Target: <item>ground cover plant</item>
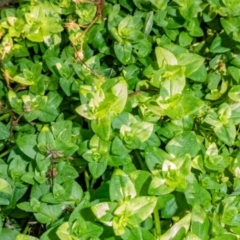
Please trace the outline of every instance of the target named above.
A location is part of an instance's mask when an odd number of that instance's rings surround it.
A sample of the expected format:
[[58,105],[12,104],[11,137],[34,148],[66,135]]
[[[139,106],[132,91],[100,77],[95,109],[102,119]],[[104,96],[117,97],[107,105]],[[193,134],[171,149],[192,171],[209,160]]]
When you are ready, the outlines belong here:
[[240,2],[235,0],[99,0],[21,0],[12,2],[3,1],[0,7],[0,64],[1,69],[0,90],[0,240],[83,240],[92,239],[155,240],[183,239],[190,240],[231,240],[240,239],[240,137],[239,133],[240,113]]

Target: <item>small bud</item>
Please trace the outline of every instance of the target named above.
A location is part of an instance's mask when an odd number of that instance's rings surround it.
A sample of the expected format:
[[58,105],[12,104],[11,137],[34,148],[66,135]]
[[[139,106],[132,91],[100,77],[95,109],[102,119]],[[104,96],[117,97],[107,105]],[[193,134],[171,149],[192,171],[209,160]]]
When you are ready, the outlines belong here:
[[80,50],[76,52],[76,58],[78,61],[82,61],[84,58],[84,54],[82,50]]
[[30,105],[24,105],[23,109],[25,113],[31,112],[32,110]]
[[11,44],[8,43],[4,45],[4,51],[5,53],[9,53],[10,52],[12,48]]
[[76,22],[72,20],[68,22],[63,25],[68,29],[66,30],[71,30],[75,28],[78,28],[80,26],[76,23],[74,23]]
[[53,178],[55,178],[58,174],[58,172],[56,168],[52,168],[54,169],[49,169],[47,173],[47,176]]
[[81,1],[82,0],[72,0],[75,4],[79,4]]

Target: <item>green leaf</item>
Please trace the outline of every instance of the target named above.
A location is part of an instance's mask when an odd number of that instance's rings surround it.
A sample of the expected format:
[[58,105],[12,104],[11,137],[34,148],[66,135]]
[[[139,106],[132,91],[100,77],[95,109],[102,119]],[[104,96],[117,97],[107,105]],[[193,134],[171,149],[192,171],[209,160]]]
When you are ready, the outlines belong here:
[[226,33],[235,41],[239,41],[239,28],[238,30],[239,24],[239,17],[230,17],[228,18],[223,18],[220,20],[223,27]]
[[235,85],[229,90],[228,94],[229,98],[230,98],[234,101],[240,101],[240,85]]
[[95,5],[88,3],[86,4],[80,4],[81,6],[76,9],[76,13],[79,17],[80,19],[79,23],[82,25],[85,25],[91,23],[92,19],[93,20],[96,13],[96,9]]
[[103,231],[103,227],[98,225],[98,224],[88,221],[84,221],[84,219],[83,218],[79,218],[74,224],[72,228],[72,232],[75,233],[74,236],[75,238],[75,236],[82,239],[97,238],[101,235]]
[[228,70],[230,74],[237,83],[239,83],[240,81],[240,69],[237,67],[230,66],[229,68],[228,66]]
[[4,140],[9,138],[10,136],[10,132],[8,128],[1,122],[0,123],[0,129],[1,135],[0,136],[0,140]]
[[240,55],[236,55],[230,62],[231,64],[232,65],[236,67],[240,67]]
[[[67,121],[59,121],[52,124],[52,127],[51,127],[54,138],[57,139],[67,142],[71,142],[72,132],[72,123],[73,122],[65,120]],[[50,142],[50,139],[47,139],[49,140],[45,142]],[[45,132],[47,130],[46,128]]]
[[19,75],[15,75],[17,76],[14,76],[13,81],[17,83],[19,83],[23,85],[28,85],[26,86],[31,85],[35,84],[34,83],[33,81],[29,80],[28,80],[24,77]]
[[21,43],[19,44],[14,44],[13,51],[14,56],[17,57],[27,57],[29,56],[29,52],[26,46],[25,47],[25,43]]
[[234,196],[229,196],[231,197],[226,197],[223,202],[224,207],[223,214],[221,219],[222,223],[223,223],[230,226],[239,226],[240,216],[239,212],[237,208],[237,203],[238,205],[239,201],[238,197]]
[[92,210],[94,214],[97,218],[99,220],[108,226],[111,225],[112,225],[113,213],[114,209],[116,208],[118,204],[113,202],[100,202],[102,203],[98,203],[92,206],[91,207]]
[[133,3],[129,2],[126,0],[119,0],[119,2],[122,6],[131,11],[132,11],[133,7]]
[[181,134],[178,135],[172,139],[171,139],[169,143],[167,144],[166,149],[168,152],[168,153],[172,154],[177,157],[184,156],[185,154],[189,154],[193,157],[195,157],[199,151],[201,147],[201,146],[196,136],[193,132],[187,131],[186,131]]
[[167,4],[169,0],[150,0],[151,3],[159,9],[162,10],[166,8],[167,6]]
[[49,105],[41,107],[39,109],[40,112],[39,113],[38,119],[43,122],[50,122],[54,121],[59,114],[58,110],[53,106],[47,106]]
[[149,187],[148,193],[151,195],[164,195],[173,192],[175,188],[175,186],[168,185],[165,179],[161,177],[155,176],[153,176],[152,180]]
[[38,240],[38,238],[31,236],[23,234],[20,234],[16,236],[15,240]]
[[69,79],[61,77],[60,80],[60,85],[63,90],[67,96],[71,96],[71,89],[74,79],[72,78]]
[[3,228],[1,232],[0,233],[0,238],[4,239],[5,240],[11,240],[16,239],[16,236],[20,233],[16,230],[15,230],[7,228]]
[[[46,125],[44,125],[41,130],[38,136],[38,144],[39,142],[38,146],[39,150],[45,153],[46,151],[46,147],[48,147],[50,143],[53,143],[54,141],[54,137],[51,131],[50,132],[50,128]],[[45,149],[41,149],[41,146],[45,147],[43,148]]]
[[1,236],[3,222],[2,219],[2,217],[0,217],[0,234]]
[[166,153],[166,152],[159,148],[155,147],[147,146],[145,149],[145,157],[146,163],[150,171],[152,171],[161,168],[164,161],[164,160],[168,159],[169,161],[171,158],[171,156]]
[[65,191],[64,194],[64,198],[67,200],[74,200],[76,203],[77,205],[82,199],[83,195],[83,191],[81,187],[76,181],[71,180],[63,183],[62,187],[63,187]]
[[33,159],[34,159],[37,153],[37,136],[33,134],[21,134],[20,136],[19,134],[16,140],[17,145],[22,152],[29,157]]
[[116,98],[116,99],[111,105],[111,111],[113,111],[115,113],[121,113],[123,110],[125,106],[127,101],[128,91],[128,86],[126,82],[123,78],[119,78],[117,83],[111,88],[111,92],[113,93]]
[[211,46],[210,47],[210,51],[214,53],[222,53],[230,51],[235,45],[235,42],[233,41],[224,34],[219,34],[221,35],[216,36],[212,42]]
[[207,78],[207,70],[205,66],[203,65],[201,65],[198,70],[197,70],[188,76],[188,78],[189,78],[197,82],[205,82],[205,81]]
[[191,213],[189,213],[181,219],[176,223],[167,231],[163,234],[161,235],[160,240],[178,239],[180,239],[184,237],[189,228],[191,219]]
[[138,57],[143,58],[150,54],[152,50],[152,44],[145,38],[140,40],[135,44],[133,46],[133,51]]
[[22,101],[19,99],[14,91],[10,90],[7,94],[9,102],[14,111],[18,113],[19,114],[21,114],[23,110],[22,109]]
[[171,52],[164,48],[160,47],[156,47],[155,50],[156,57],[157,59],[158,67],[161,68],[166,64],[169,65],[176,65],[178,64],[178,60],[177,59],[172,52]]
[[132,28],[126,28],[121,31],[119,29],[119,34],[122,38],[130,43],[136,43],[140,40],[146,39],[145,38],[145,37],[143,33],[142,32],[142,31]]
[[130,63],[131,58],[132,54],[132,44],[128,42],[124,43],[126,44],[118,43],[114,43],[114,51],[119,61],[125,65]]
[[145,36],[148,36],[152,30],[153,25],[153,21],[154,13],[155,12],[152,11],[148,12],[148,13],[145,20],[144,33]]
[[200,238],[199,239],[205,240],[209,239],[209,234],[210,222],[205,211],[198,205],[194,205],[192,212],[191,224],[190,231]]
[[221,125],[214,128],[214,131],[218,138],[223,141],[223,142],[229,146],[232,146],[234,143],[236,136],[236,129],[234,125],[233,125],[227,124],[229,125]]
[[123,112],[117,116],[112,122],[112,126],[114,130],[116,129],[120,129],[122,125],[127,125],[129,124],[129,120],[131,115],[130,114],[126,112]]
[[155,237],[147,230],[143,228],[139,227],[138,228],[130,229],[127,228],[124,234],[122,235],[121,236],[122,239],[127,240],[133,240],[137,239],[142,240],[155,240]]
[[136,170],[138,171],[132,171],[130,174],[130,178],[132,182],[133,182],[135,186],[135,190],[136,190],[138,196],[147,196],[148,194],[148,185],[150,184],[151,180],[151,174],[149,172],[141,170]]
[[221,235],[217,237],[216,237],[212,240],[237,240],[237,237],[231,234],[225,234]]
[[74,167],[67,163],[68,162],[62,161],[64,162],[61,162],[56,166],[58,174],[55,178],[55,182],[59,183],[60,184],[67,181],[76,179],[79,175],[77,171]]
[[204,58],[201,56],[196,54],[190,53],[185,53],[178,56],[178,64],[182,66],[185,66],[185,76],[187,77],[189,76],[200,68],[204,62]]
[[23,210],[27,212],[33,212],[33,210],[29,202],[22,202],[17,205],[18,208]]
[[[239,125],[240,121],[240,2],[236,0],[135,0],[131,1],[125,0],[56,0],[52,1],[2,0],[0,4],[0,65],[2,73],[0,84],[0,239],[6,240],[39,238],[43,240],[99,240],[152,240],[156,239],[181,240],[223,240],[238,239],[240,235],[240,155],[239,151],[240,143]],[[39,233],[35,226],[42,226]],[[33,218],[36,224],[30,225]]]
[[168,98],[175,95],[182,93],[182,91],[184,88],[186,83],[184,74],[185,70],[183,67],[179,66],[168,66],[163,76],[164,79],[161,85],[160,93],[160,97],[163,99]]
[[38,211],[34,210],[34,215],[38,221],[44,224],[45,224],[57,221],[57,220],[60,216],[62,213],[61,205],[50,205],[43,203],[41,203]]
[[226,157],[218,155],[212,155],[211,157],[211,155],[205,158],[207,159],[204,160],[205,166],[209,169],[210,169],[214,171],[219,171],[221,172],[225,170],[225,168],[227,168],[230,164],[231,159],[228,157]]
[[0,192],[7,193],[8,194],[12,194],[12,189],[10,184],[5,180],[1,178],[0,179]]
[[107,167],[107,161],[103,161],[105,162],[90,162],[88,166],[89,166],[89,170],[94,178],[96,179],[100,177],[105,171]]
[[210,203],[211,199],[211,196],[209,192],[205,189],[200,186],[199,185],[194,179],[193,183],[192,181],[188,183],[189,185],[185,191],[184,194],[188,203],[189,204],[193,206],[196,204],[200,205],[204,207],[208,207],[212,204]]
[[12,179],[17,180],[21,178],[21,176],[25,174],[26,172],[26,170],[27,162],[23,160],[19,157],[17,157],[13,159],[9,165],[9,166],[8,170],[12,178]]
[[139,138],[141,142],[143,142],[147,140],[151,135],[153,130],[153,124],[146,122],[139,122],[134,124],[130,127],[132,127],[132,131],[134,135],[135,136]]
[[127,154],[130,150],[127,149],[120,138],[119,137],[115,137],[113,141],[112,142],[111,150],[113,154],[118,155]]
[[141,196],[143,197],[137,197],[124,202],[117,207],[114,212],[114,215],[119,216],[125,216],[126,218],[127,223],[131,225],[132,226],[137,227],[139,223],[140,223],[146,219],[153,211],[155,207],[157,202],[157,198],[155,197],[147,197]]
[[129,198],[134,198],[136,195],[136,191],[134,185],[130,179],[127,174],[125,174],[122,170],[118,169],[116,169],[111,179],[110,184],[110,197],[111,201],[118,201],[125,200]]
[[56,233],[60,240],[73,240],[73,239],[69,234],[69,227],[70,227],[68,222],[65,222],[59,226],[56,232]]
[[191,43],[193,39],[187,32],[181,32],[179,36],[179,42],[181,46],[185,47],[191,44]]
[[172,218],[176,213],[179,207],[178,208],[178,204],[174,195],[170,194],[166,195],[161,196],[161,200],[163,198],[165,201],[164,197],[168,197],[167,201],[164,202],[164,205],[162,209],[161,207],[161,214],[162,218]]

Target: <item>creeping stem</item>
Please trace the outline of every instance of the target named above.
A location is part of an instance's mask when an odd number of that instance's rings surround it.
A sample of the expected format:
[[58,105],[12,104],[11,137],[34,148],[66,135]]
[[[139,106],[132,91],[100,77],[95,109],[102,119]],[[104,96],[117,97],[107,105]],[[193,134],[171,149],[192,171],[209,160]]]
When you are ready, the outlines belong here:
[[89,183],[90,178],[88,173],[86,169],[84,171],[84,177],[87,191],[88,190],[90,189],[90,181]]
[[138,150],[134,150],[134,153],[140,165],[142,170],[147,170],[147,168],[144,162],[143,161],[141,156]]
[[156,206],[153,213],[155,228],[155,233],[156,237],[160,237],[161,235],[161,224],[160,220],[159,215],[158,207]]

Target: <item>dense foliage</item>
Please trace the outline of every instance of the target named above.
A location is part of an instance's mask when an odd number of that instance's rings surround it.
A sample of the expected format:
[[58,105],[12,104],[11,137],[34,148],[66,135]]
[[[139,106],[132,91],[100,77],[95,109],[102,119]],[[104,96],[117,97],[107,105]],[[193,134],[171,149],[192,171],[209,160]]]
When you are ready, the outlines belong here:
[[2,73],[0,85],[0,240],[83,240],[92,239],[155,240],[183,239],[192,240],[231,240],[240,239],[240,139],[239,131],[240,111],[240,2],[236,0],[110,0],[103,1],[66,0],[19,0],[18,4],[1,6],[0,15],[0,59]]

